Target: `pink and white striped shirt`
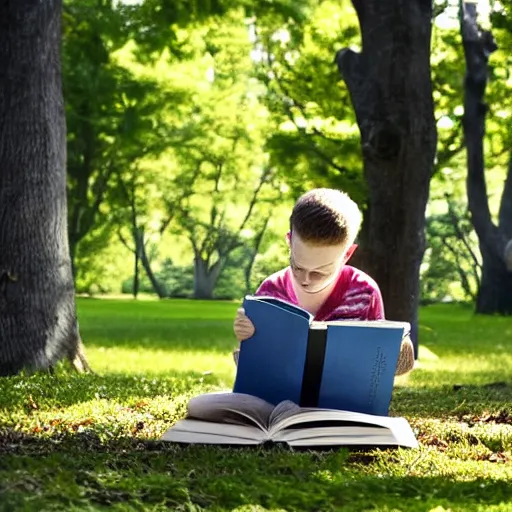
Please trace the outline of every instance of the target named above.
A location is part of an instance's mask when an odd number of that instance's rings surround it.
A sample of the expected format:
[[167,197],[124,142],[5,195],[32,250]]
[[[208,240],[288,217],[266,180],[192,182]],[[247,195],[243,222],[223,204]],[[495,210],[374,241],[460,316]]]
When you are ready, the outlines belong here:
[[[352,266],[344,265],[331,292],[316,314],[314,319],[318,321],[343,320],[377,320],[384,319],[384,308],[380,290],[376,282],[364,272]],[[286,267],[265,279],[256,291],[255,295],[272,297],[281,299],[299,306],[292,282],[292,276],[290,267]]]

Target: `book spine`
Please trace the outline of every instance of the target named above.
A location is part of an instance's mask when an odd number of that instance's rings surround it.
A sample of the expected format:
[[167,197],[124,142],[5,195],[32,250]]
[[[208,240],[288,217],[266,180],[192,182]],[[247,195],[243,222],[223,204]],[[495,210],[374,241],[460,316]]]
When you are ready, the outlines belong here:
[[327,335],[327,329],[314,329],[310,328],[308,335],[307,349],[301,390],[300,407],[317,407],[318,403],[323,372]]

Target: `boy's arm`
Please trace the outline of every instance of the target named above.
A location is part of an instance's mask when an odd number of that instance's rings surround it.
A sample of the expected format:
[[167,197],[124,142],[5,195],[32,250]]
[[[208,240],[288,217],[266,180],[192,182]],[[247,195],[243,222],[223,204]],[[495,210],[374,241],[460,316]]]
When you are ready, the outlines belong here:
[[413,344],[408,334],[402,341],[400,352],[395,372],[395,375],[402,375],[411,371],[414,367],[415,361]]

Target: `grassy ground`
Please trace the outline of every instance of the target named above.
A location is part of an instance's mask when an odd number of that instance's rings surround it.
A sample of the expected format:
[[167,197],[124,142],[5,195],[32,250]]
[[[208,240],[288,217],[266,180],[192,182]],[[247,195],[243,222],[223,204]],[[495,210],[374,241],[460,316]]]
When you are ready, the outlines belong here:
[[283,448],[243,449],[168,446],[156,440],[184,412],[187,399],[200,392],[231,387],[233,376],[231,322],[237,305],[232,303],[201,303],[186,301],[142,302],[81,299],[79,303],[80,325],[96,375],[77,376],[61,366],[56,376],[40,375],[0,380],[0,511],[45,510],[306,511],[512,511],[512,318],[474,318],[470,309],[459,306],[431,306],[422,310],[420,366],[410,376],[398,379],[392,406],[393,413],[408,417],[422,445],[420,450],[293,452]]

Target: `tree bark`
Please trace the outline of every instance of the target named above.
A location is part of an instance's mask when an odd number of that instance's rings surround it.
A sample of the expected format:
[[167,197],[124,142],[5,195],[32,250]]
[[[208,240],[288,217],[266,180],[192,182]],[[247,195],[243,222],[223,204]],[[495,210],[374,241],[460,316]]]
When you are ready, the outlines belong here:
[[134,276],[133,281],[132,292],[134,299],[137,299],[140,287],[140,277],[139,272],[140,264],[139,266],[140,256],[141,252],[137,235],[133,238],[135,239],[134,262]]
[[0,0],[0,310],[0,376],[13,375],[25,368],[32,370],[49,368],[64,356],[75,362],[75,367],[88,367],[83,354],[77,323],[74,290],[67,231],[66,172],[65,164],[66,156],[65,121],[60,72],[61,0]]
[[150,281],[154,290],[157,294],[160,299],[168,297],[169,295],[164,284],[161,283],[155,275],[151,267],[151,263],[148,257],[144,240],[142,236],[140,251],[141,262],[146,274]]
[[194,258],[194,290],[193,295],[195,299],[212,299],[215,286],[222,270],[224,266],[224,262],[222,259],[218,259],[214,264],[210,266],[208,261],[206,261],[197,253]]
[[357,53],[350,49],[340,50],[336,56],[336,63],[350,93],[360,131],[365,175],[369,190],[368,207],[359,240],[364,255],[357,255],[364,268],[378,283],[382,291],[387,319],[410,321],[416,358],[418,354],[419,271],[425,248],[425,213],[437,142],[430,70],[430,52],[432,5],[431,0],[352,0],[358,16],[362,38],[362,51]]
[[512,273],[507,266],[507,244],[512,238],[512,162],[510,164],[501,199],[498,225],[494,224],[491,215],[488,200],[485,176],[484,141],[487,106],[484,99],[489,70],[488,65],[489,56],[498,48],[490,31],[482,30],[477,23],[477,4],[462,2],[460,15],[461,29],[466,65],[466,72],[464,84],[464,114],[463,125],[467,157],[467,167],[468,171],[466,183],[469,210],[471,214],[471,220],[477,235],[482,256],[482,277],[476,303],[476,313],[512,315]]

